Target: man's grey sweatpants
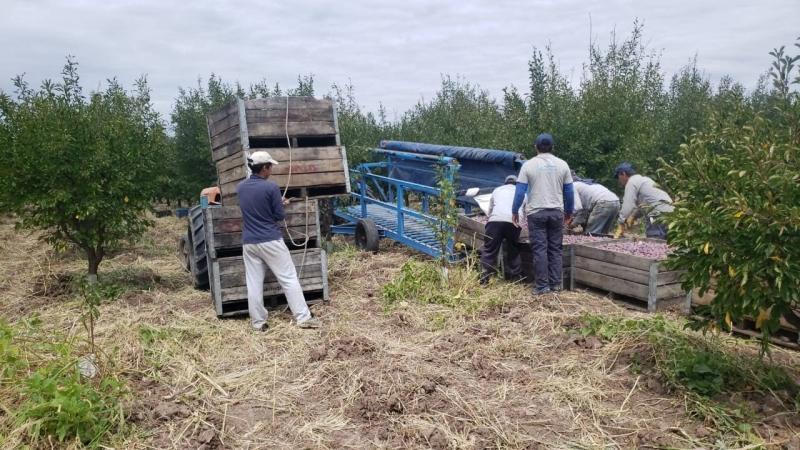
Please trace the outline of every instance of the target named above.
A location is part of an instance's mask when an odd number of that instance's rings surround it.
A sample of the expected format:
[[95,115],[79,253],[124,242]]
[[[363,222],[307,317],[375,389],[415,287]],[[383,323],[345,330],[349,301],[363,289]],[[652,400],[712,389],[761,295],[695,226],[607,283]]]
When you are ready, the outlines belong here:
[[248,295],[248,306],[252,327],[259,328],[266,323],[268,315],[264,303],[263,287],[266,267],[274,274],[286,297],[288,305],[297,323],[303,322],[311,318],[295,268],[291,255],[283,240],[275,240],[257,244],[244,244],[243,249],[243,256],[246,272],[246,280]]

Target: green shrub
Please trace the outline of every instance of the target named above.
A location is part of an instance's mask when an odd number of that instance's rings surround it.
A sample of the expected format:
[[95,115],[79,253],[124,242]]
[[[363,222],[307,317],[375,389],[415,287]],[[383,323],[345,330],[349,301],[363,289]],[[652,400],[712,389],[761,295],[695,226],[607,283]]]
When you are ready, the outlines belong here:
[[[681,146],[677,163],[663,165],[662,175],[674,193],[676,211],[667,217],[670,244],[677,248],[670,260],[671,266],[686,270],[683,280],[685,288],[698,288],[702,294],[711,289],[716,293],[708,311],[718,327],[725,329],[733,322],[746,317],[756,318],[765,338],[779,330],[781,316],[796,320],[791,311],[800,307],[800,175],[800,99],[797,93],[788,92],[769,112],[754,112],[744,108],[734,109],[726,116],[714,115],[707,131],[695,133],[687,144]],[[762,350],[766,351],[768,341],[764,338]]]
[[32,444],[42,440],[54,439],[60,442],[77,442],[90,447],[95,447],[115,433],[122,431],[125,419],[119,402],[126,392],[124,385],[113,375],[101,373],[94,379],[84,378],[79,371],[73,342],[41,330],[37,319],[17,326],[0,323],[0,396],[3,404],[9,406],[10,416],[5,422],[0,414],[0,434],[8,435],[11,430],[2,428],[14,426],[17,430],[24,430],[24,440]]

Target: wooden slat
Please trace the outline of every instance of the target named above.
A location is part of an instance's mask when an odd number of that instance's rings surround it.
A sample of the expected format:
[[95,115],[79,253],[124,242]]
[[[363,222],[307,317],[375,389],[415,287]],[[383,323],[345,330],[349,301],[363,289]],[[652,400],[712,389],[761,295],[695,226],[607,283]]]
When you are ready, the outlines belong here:
[[[292,175],[290,188],[317,186],[342,185],[345,183],[345,175],[343,171],[338,172],[325,172],[321,173]],[[289,179],[288,175],[276,175],[269,178],[277,183],[283,189]]]
[[648,287],[649,286],[613,277],[576,267],[574,270],[574,275],[576,282],[601,289],[606,291],[624,295],[646,301],[648,297]]
[[[298,250],[289,251],[296,268],[302,262],[305,254],[305,264],[307,265],[317,263],[321,260],[321,249],[315,248],[316,249]],[[225,274],[244,272],[244,264],[242,256],[231,256],[233,257],[218,258],[219,266],[219,274]]]
[[239,166],[227,171],[218,173],[218,181],[220,185],[234,182],[244,180],[248,175],[247,168],[243,165]]
[[582,244],[575,247],[575,255],[591,259],[641,270],[648,270],[652,261],[648,259],[594,247],[590,245]]
[[234,127],[227,130],[215,136],[211,136],[211,145],[212,149],[216,150],[225,145],[234,142],[240,138],[240,131],[238,127]]
[[[306,209],[310,212],[316,212],[318,208],[317,200],[313,199],[309,199],[307,203],[305,200],[294,201],[285,206],[284,210],[287,215],[305,213]],[[241,218],[242,216],[240,208],[238,206],[234,207],[228,205],[217,208],[210,208],[209,213],[216,224],[218,219],[226,219]]]
[[[247,290],[246,286],[226,288],[221,290],[221,297],[222,303],[247,299]],[[300,279],[301,288],[304,292],[322,290],[325,288],[324,277],[314,277],[312,278],[304,278]],[[276,282],[264,283],[264,296],[267,297],[282,294],[283,292],[279,283]]]
[[680,283],[675,283],[673,284],[669,284],[657,287],[657,297],[658,301],[669,298],[681,296],[685,298],[686,292],[682,288]]
[[213,123],[225,118],[226,117],[231,114],[237,112],[237,102],[234,100],[223,107],[217,111],[208,115],[208,122]]
[[212,158],[215,162],[227,157],[235,155],[243,159],[241,154],[242,150],[241,140],[237,139],[232,142],[212,150]]
[[[319,237],[316,225],[309,224],[308,226],[303,225],[299,226],[295,226],[287,228],[282,226],[281,230],[284,241],[289,245],[292,239],[298,245],[302,245],[305,240],[307,234],[309,239],[315,239]],[[215,249],[234,249],[242,246],[242,232],[232,232],[230,233],[219,233],[215,235],[214,240]]]
[[[232,197],[236,197],[236,186],[243,180],[234,180],[224,184],[220,184],[220,188],[222,200],[222,203],[227,206],[232,206],[225,202],[225,200]],[[236,204],[238,205],[238,199]]]
[[[604,275],[634,282],[639,284],[646,285],[649,281],[649,271],[640,270],[611,263],[582,256],[575,256],[575,267],[595,273],[599,273]],[[584,283],[579,277],[576,277],[576,282]]]
[[[318,107],[294,108],[290,105],[288,113],[288,121],[293,122],[322,121],[333,121],[333,109],[331,105],[321,105]],[[261,122],[270,122],[283,124],[287,119],[285,105],[276,108],[266,109],[247,109],[247,122],[250,124]]]
[[[266,98],[252,99],[244,101],[246,110],[272,110],[285,111],[287,103],[286,97],[268,97]],[[304,109],[332,109],[333,105],[332,101],[328,99],[319,99],[312,97],[290,97],[288,104],[290,112],[293,110]]]
[[[290,227],[300,226],[311,225],[315,225],[317,221],[317,213],[310,211],[308,213],[304,212],[290,213],[285,213],[285,220],[281,223],[284,223]],[[229,218],[227,219],[213,219],[215,231],[217,233],[223,233],[238,232],[242,230],[242,218]]]
[[[220,279],[221,285],[223,289],[239,287],[246,287],[246,275],[244,271],[230,274],[221,274]],[[296,268],[302,286],[302,279],[317,278],[322,278],[320,263],[318,262],[314,264],[306,264],[303,268],[302,273],[300,273],[300,267]],[[269,271],[265,271],[265,284],[273,283],[277,282],[277,279],[273,273]]]
[[236,127],[238,130],[239,120],[238,110],[221,119],[215,122],[209,123],[209,134],[213,137],[218,135],[230,129]]
[[220,173],[239,167],[245,167],[245,160],[243,154],[237,152],[237,153],[216,161],[217,172]]
[[[291,159],[294,161],[337,159],[341,160],[343,152],[342,147],[333,146],[327,147],[297,147],[291,149]],[[257,148],[252,148],[251,152],[262,150],[268,152],[276,160],[280,162],[288,161],[290,150],[287,148],[267,148],[263,149]]]
[[332,172],[343,172],[345,168],[342,161],[339,159],[328,159],[330,160],[293,161],[291,165],[286,162],[272,167],[272,175],[273,177],[290,173],[290,169],[291,167],[292,179],[296,173],[297,174],[319,173]]
[[680,283],[681,277],[686,271],[666,271],[664,267],[660,265],[659,267],[658,280],[658,286],[676,283]]
[[[335,135],[336,131],[333,121],[311,121],[307,122],[288,122],[288,134],[293,137],[298,136],[330,136]],[[248,123],[248,134],[252,137],[276,137],[285,136],[287,131],[287,124],[282,123],[269,123],[260,122],[256,123]]]

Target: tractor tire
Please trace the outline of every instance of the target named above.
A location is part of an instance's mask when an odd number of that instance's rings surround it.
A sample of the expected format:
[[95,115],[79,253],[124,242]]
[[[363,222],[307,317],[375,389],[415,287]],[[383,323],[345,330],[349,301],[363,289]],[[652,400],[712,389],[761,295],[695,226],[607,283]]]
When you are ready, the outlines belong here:
[[209,281],[207,259],[207,251],[205,239],[203,217],[203,210],[198,205],[190,209],[188,217],[188,243],[190,248],[189,263],[190,271],[193,280],[193,284],[196,289],[205,290],[209,290]]
[[379,248],[379,240],[380,236],[377,227],[373,221],[369,219],[361,219],[356,223],[355,234],[355,244],[362,250],[377,253]]

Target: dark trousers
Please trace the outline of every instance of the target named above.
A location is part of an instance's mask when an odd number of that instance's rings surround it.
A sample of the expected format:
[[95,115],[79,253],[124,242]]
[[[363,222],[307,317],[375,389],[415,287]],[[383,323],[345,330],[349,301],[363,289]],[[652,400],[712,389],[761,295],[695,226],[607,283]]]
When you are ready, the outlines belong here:
[[485,227],[485,233],[487,237],[481,251],[481,264],[483,272],[482,278],[487,279],[493,273],[497,273],[497,258],[505,240],[506,244],[506,250],[504,256],[505,269],[508,275],[513,278],[521,274],[521,259],[517,243],[521,230],[509,222],[488,222]]
[[540,290],[546,288],[557,289],[561,288],[563,267],[562,266],[563,247],[562,246],[564,219],[564,215],[562,211],[555,209],[546,209],[527,216],[530,243],[532,251],[535,271],[535,287]]

